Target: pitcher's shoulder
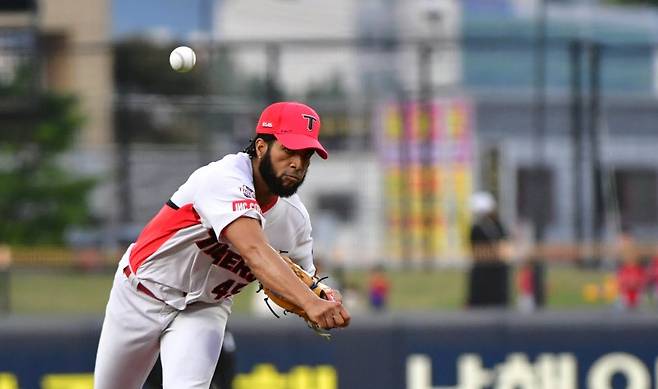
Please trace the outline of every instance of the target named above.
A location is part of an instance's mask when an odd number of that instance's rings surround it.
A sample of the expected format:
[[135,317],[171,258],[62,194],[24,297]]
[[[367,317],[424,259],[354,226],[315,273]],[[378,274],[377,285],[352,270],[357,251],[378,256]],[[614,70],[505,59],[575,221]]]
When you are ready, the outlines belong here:
[[284,198],[280,198],[281,205],[287,207],[289,212],[293,214],[297,214],[298,216],[303,218],[306,220],[310,220],[309,214],[306,208],[298,194],[295,194],[291,196]]
[[214,175],[226,176],[253,177],[251,162],[247,154],[243,153],[238,153],[236,154],[229,154],[216,161],[210,163],[202,168],[206,173]]

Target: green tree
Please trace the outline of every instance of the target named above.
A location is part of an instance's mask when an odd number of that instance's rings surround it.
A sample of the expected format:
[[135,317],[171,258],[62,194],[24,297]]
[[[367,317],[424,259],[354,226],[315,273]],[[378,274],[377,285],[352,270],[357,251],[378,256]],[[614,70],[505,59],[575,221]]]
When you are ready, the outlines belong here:
[[89,223],[90,215],[87,197],[94,184],[94,180],[77,178],[59,163],[58,157],[70,148],[83,121],[76,98],[49,92],[35,92],[31,96],[24,92],[29,89],[25,71],[20,71],[12,85],[0,87],[0,100],[18,102],[0,116],[2,127],[0,134],[0,242],[12,244],[62,244],[67,227]]

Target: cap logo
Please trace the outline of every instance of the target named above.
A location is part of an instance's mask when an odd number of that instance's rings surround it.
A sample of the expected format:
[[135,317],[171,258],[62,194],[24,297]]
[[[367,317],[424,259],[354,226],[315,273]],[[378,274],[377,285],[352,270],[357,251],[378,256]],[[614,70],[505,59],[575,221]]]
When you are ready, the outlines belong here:
[[260,125],[263,127],[272,128],[273,126],[274,125],[270,122],[264,122]]
[[307,120],[307,129],[309,132],[313,131],[313,128],[314,122],[318,120],[318,119],[310,115],[306,114],[301,114],[303,115],[301,116]]

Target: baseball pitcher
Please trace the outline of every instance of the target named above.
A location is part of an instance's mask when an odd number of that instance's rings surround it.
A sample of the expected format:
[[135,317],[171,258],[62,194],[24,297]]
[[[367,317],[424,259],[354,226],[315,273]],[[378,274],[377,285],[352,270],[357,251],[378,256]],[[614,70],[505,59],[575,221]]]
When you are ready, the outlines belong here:
[[163,387],[173,389],[208,388],[220,353],[226,324],[231,311],[232,297],[248,284],[257,280],[280,296],[303,310],[312,324],[322,329],[348,326],[351,317],[342,305],[339,293],[331,294],[331,298],[322,299],[297,277],[279,254],[285,254],[309,274],[314,274],[310,218],[296,191],[303,182],[314,152],[324,159],[329,155],[318,140],[321,123],[318,114],[308,106],[294,101],[271,104],[262,113],[256,128],[256,137],[242,153],[228,155],[195,171],[145,227],[120,260],[107,306],[97,354],[94,380],[96,389],[140,389],[160,353],[163,370]]

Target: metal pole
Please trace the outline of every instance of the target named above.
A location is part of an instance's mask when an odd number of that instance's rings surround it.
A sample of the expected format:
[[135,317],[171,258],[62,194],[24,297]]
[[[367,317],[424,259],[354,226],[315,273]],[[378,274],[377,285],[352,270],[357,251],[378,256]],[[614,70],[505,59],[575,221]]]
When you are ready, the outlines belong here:
[[[212,32],[212,28],[214,11],[214,0],[201,0],[199,7],[198,23],[200,31],[206,31],[208,35],[207,39],[208,45],[208,65],[205,74],[207,84],[209,89],[207,93],[212,97],[216,94],[215,86],[214,61],[215,51],[214,38]],[[213,121],[212,115],[213,107],[205,107],[207,111],[203,113],[204,120],[199,128],[197,148],[198,156],[200,165],[205,165],[212,159],[211,144],[211,128]]]
[[404,181],[408,176],[408,172],[409,164],[408,160],[409,156],[408,147],[408,115],[409,117],[408,106],[409,100],[406,92],[403,88],[399,88],[397,95],[397,101],[401,124],[401,130],[398,140],[398,151],[399,155],[398,166],[397,187],[398,191],[399,227],[400,228],[399,235],[395,238],[399,239],[400,247],[400,259],[405,265],[410,261],[411,246],[410,241],[411,236],[410,231],[410,207],[409,203],[410,195],[408,182]]
[[[538,5],[535,56],[535,94],[533,114],[533,119],[535,132],[534,141],[534,179],[531,180],[533,196],[532,213],[535,243],[540,246],[544,240],[544,234],[549,215],[539,202],[544,198],[545,194],[540,192],[544,186],[540,183],[543,173],[546,136],[545,113],[546,109],[546,25],[547,20],[545,0],[540,0]],[[540,255],[533,257],[531,263],[534,289],[533,294],[536,308],[542,308],[545,303],[545,259]]]
[[588,129],[590,140],[590,161],[592,170],[594,202],[592,222],[592,229],[594,242],[600,242],[602,235],[602,228],[605,224],[606,218],[603,195],[602,180],[602,173],[600,155],[600,141],[599,126],[600,104],[600,62],[601,44],[592,44],[590,48],[589,65],[590,78],[589,105],[589,114]]
[[276,44],[271,44],[266,47],[267,59],[266,79],[265,81],[267,105],[273,103],[282,99],[281,91],[278,87],[278,80],[280,65],[280,47]]
[[[132,221],[133,213],[133,195],[131,177],[132,179],[131,148],[131,142],[130,125],[132,121],[133,115],[127,115],[131,119],[123,123],[118,123],[119,125],[115,127],[117,161],[116,178],[118,182],[117,186],[119,203],[119,223],[124,224]],[[126,109],[131,109],[127,105]]]
[[10,286],[11,278],[11,250],[9,246],[0,244],[0,317],[10,313],[11,307],[11,290]]
[[574,232],[574,238],[577,243],[581,243],[583,239],[583,225],[582,210],[583,206],[582,191],[583,174],[582,163],[582,108],[581,51],[582,47],[581,43],[577,41],[573,41],[570,45],[571,83],[571,129],[573,153],[572,158],[573,182],[574,187],[573,196],[574,210],[573,214]]
[[432,46],[428,44],[421,44],[419,48],[418,90],[419,90],[418,108],[419,114],[418,127],[418,135],[419,139],[415,139],[413,143],[419,147],[419,163],[421,171],[421,182],[419,190],[422,203],[422,214],[421,218],[422,232],[423,237],[422,242],[422,255],[427,262],[431,259],[432,249],[432,239],[431,234],[434,230],[432,225],[433,205],[433,194],[430,186],[433,180],[431,167],[431,151],[430,116],[431,112],[430,108],[432,91],[431,67],[432,53]]
[[[535,129],[534,145],[535,165],[542,166],[544,162],[545,124],[546,96],[546,11],[545,0],[540,0],[539,5],[536,27],[536,40],[534,60],[535,69],[534,73],[535,89],[535,94],[533,116],[534,127]],[[536,228],[537,232],[543,228]]]

